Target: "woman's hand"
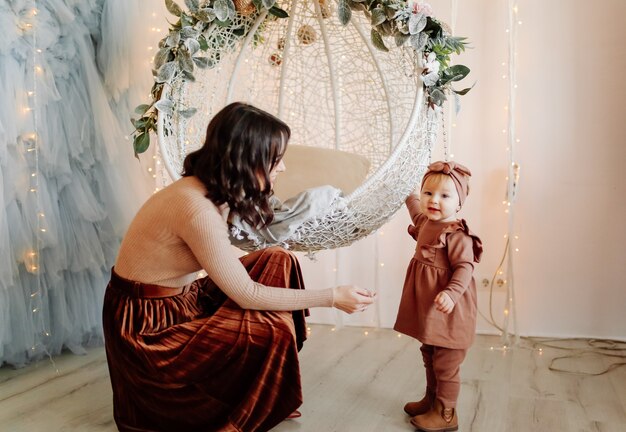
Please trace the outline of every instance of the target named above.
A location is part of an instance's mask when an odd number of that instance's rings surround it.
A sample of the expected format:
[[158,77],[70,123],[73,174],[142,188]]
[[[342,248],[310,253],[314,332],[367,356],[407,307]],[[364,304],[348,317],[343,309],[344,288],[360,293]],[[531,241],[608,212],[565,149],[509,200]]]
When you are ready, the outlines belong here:
[[444,292],[440,292],[435,298],[434,302],[437,310],[442,312],[448,314],[454,309],[455,304],[451,298],[448,294]]
[[376,294],[367,290],[361,289],[351,285],[339,286],[333,288],[333,307],[349,314],[365,311],[369,305],[373,303]]

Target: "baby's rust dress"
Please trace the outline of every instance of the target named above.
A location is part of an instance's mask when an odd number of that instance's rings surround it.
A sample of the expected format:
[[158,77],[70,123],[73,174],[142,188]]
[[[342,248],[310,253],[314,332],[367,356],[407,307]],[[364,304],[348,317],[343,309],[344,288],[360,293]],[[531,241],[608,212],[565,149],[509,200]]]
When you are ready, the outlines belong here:
[[[414,216],[414,227],[410,227],[410,233],[417,241],[415,253],[408,266],[397,318],[394,329],[417,339],[424,344],[456,349],[468,349],[474,340],[477,308],[477,298],[475,282],[472,275],[474,263],[479,261],[482,250],[481,240],[471,232],[463,219],[452,222],[431,222],[423,213]],[[447,292],[456,305],[450,315],[437,310],[434,301],[438,293],[443,291]]]

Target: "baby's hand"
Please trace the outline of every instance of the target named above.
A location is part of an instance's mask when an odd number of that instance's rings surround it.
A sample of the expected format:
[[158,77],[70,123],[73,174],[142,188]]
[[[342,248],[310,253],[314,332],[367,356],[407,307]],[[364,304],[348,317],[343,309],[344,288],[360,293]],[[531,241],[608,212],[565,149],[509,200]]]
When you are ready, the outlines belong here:
[[435,298],[434,302],[437,310],[447,314],[451,313],[454,308],[455,304],[448,294],[444,292],[440,292]]

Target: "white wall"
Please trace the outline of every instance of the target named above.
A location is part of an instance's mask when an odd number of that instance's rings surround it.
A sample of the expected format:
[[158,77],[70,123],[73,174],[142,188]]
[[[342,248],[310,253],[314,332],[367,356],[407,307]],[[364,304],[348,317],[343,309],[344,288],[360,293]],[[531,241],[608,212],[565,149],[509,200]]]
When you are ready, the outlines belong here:
[[[527,335],[582,336],[626,339],[626,230],[621,219],[626,218],[626,182],[619,171],[626,162],[625,113],[626,29],[622,21],[626,13],[625,0],[603,0],[594,4],[581,0],[520,0],[518,17],[523,23],[517,27],[517,135],[516,160],[521,166],[521,178],[515,218],[518,251],[514,258],[517,316],[520,333]],[[452,134],[453,159],[468,165],[473,171],[472,190],[462,214],[483,240],[485,253],[475,272],[476,280],[491,279],[502,256],[508,221],[501,201],[505,198],[508,156],[505,133],[508,80],[501,77],[507,73],[507,13],[507,0],[459,0],[456,34],[469,37],[472,47],[457,60],[472,69],[466,84],[477,83],[473,90],[461,99],[462,108]],[[406,267],[415,245],[405,233],[409,219],[404,209],[376,234],[342,250],[317,253],[317,263],[301,256],[308,289],[322,288],[339,283],[353,283],[379,291],[378,304],[363,314],[347,315],[328,309],[313,309],[310,322],[393,327]],[[452,0],[430,0],[436,16],[450,23]],[[493,316],[501,323],[504,298],[503,292],[493,293]],[[479,285],[480,310],[489,316],[489,293]],[[490,333],[496,330],[479,318],[478,332]],[[159,2],[159,17],[169,15]],[[442,148],[437,149],[433,158],[442,158]]]
[[[517,317],[521,335],[585,336],[626,339],[626,215],[626,182],[620,168],[626,163],[625,113],[626,29],[626,1],[606,0],[592,4],[582,0],[528,0],[520,2],[517,46],[518,93],[516,111],[518,138],[515,157],[521,166],[521,178],[515,218],[518,251],[514,259]],[[502,256],[508,219],[501,201],[505,198],[508,156],[505,133],[508,80],[501,78],[507,71],[506,8],[506,0],[468,0],[459,2],[456,33],[470,38],[472,48],[457,61],[473,69],[467,82],[477,81],[474,89],[461,100],[462,108],[453,131],[452,144],[454,159],[467,165],[473,170],[472,190],[462,214],[483,240],[485,251],[482,262],[476,267],[476,279],[491,278]],[[364,314],[349,316],[322,309],[313,311],[311,322],[393,326],[406,266],[414,249],[410,238],[405,234],[408,217],[404,209],[377,234],[341,251],[319,253],[317,264],[302,257],[306,283],[312,288],[350,282],[379,290],[379,304]],[[436,16],[446,20],[450,17],[450,1],[431,1]],[[501,322],[504,298],[501,292],[494,293],[494,316]],[[488,315],[488,291],[479,290],[480,309]],[[495,331],[483,320],[479,320],[479,332]],[[442,157],[440,148],[434,157]]]

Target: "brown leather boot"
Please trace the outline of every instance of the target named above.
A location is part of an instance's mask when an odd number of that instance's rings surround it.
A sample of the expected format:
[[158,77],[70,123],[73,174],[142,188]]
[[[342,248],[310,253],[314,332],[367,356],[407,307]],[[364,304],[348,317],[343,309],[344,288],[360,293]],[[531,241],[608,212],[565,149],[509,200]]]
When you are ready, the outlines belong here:
[[408,402],[404,407],[405,412],[412,417],[423,414],[429,411],[432,407],[433,403],[435,399],[435,393],[430,391],[427,389],[424,397],[420,401],[414,402]]
[[445,408],[439,399],[435,399],[433,406],[427,413],[413,417],[410,422],[417,430],[425,432],[439,432],[458,431],[458,419],[456,411],[454,408]]

